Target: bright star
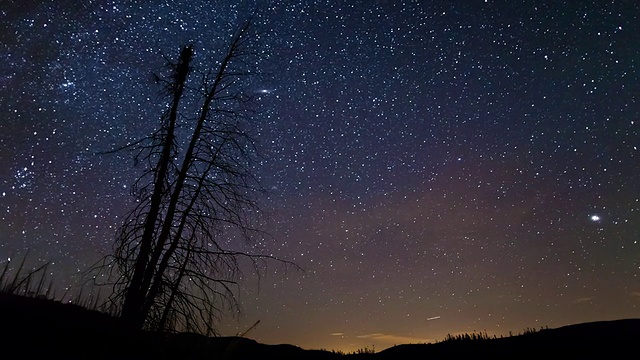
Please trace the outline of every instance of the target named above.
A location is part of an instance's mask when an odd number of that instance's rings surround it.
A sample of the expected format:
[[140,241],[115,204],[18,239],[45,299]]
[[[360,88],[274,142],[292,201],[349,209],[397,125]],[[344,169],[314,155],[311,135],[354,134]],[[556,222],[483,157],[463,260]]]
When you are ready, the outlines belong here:
[[600,216],[596,215],[591,215],[590,217],[591,221],[596,222],[600,221],[601,220]]

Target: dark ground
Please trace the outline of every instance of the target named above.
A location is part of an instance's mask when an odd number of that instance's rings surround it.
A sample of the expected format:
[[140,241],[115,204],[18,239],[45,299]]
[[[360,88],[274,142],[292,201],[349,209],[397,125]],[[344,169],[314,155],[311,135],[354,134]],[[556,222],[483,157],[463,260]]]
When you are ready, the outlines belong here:
[[385,360],[389,359],[427,359],[471,357],[480,358],[556,358],[560,357],[579,358],[617,358],[626,353],[637,354],[640,347],[640,319],[627,319],[579,324],[553,329],[547,329],[516,336],[485,340],[454,340],[434,344],[412,345],[398,345],[375,354],[341,355],[321,350],[306,350],[290,345],[264,345],[247,338],[229,337],[209,338],[194,334],[157,334],[151,333],[125,334],[117,330],[115,318],[105,314],[78,306],[50,300],[0,294],[0,358],[41,359],[230,359],[294,359],[325,360],[349,358]]

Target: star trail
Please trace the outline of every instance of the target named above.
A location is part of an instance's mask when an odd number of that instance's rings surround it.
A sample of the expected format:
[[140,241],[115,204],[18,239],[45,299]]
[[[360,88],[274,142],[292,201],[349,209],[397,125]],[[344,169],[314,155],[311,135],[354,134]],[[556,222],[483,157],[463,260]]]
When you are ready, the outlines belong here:
[[252,15],[255,26],[254,50],[261,55],[254,65],[262,72],[245,85],[256,98],[253,122],[261,158],[253,170],[267,191],[259,206],[269,215],[264,227],[273,237],[240,246],[295,262],[305,271],[285,270],[273,264],[259,278],[247,272],[237,295],[244,312],[219,323],[221,335],[240,334],[260,319],[260,324],[246,336],[261,342],[350,351],[368,346],[380,351],[395,344],[433,342],[455,333],[478,331],[501,335],[533,328],[640,316],[640,5],[633,1],[386,1],[382,0],[324,1],[10,1],[0,8],[0,266],[27,253],[33,263],[48,262],[59,294],[79,289],[79,274],[112,248],[115,235],[134,198],[128,192],[138,173],[127,153],[102,154],[152,132],[165,105],[151,76],[185,44],[194,44],[197,61],[211,61],[241,23]]

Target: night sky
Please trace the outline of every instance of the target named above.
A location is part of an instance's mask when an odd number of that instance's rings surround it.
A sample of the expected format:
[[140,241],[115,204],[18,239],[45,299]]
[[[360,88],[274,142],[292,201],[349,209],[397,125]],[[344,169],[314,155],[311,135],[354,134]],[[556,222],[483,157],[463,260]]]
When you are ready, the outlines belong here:
[[78,275],[112,248],[116,232],[131,204],[130,187],[139,172],[128,153],[100,154],[151,133],[165,106],[151,75],[164,64],[163,54],[175,58],[182,46],[193,42],[199,62],[215,56],[242,22],[255,11],[256,50],[265,54],[256,66],[266,74],[248,81],[246,90],[259,95],[252,120],[262,158],[253,170],[269,193],[258,200],[268,216],[265,227],[274,237],[236,246],[294,261],[305,271],[285,270],[273,262],[259,278],[247,272],[238,296],[244,311],[238,319],[229,318],[219,325],[221,335],[234,335],[261,321],[247,336],[261,342],[350,351],[367,346],[378,351],[396,344],[438,341],[449,333],[480,331],[499,335],[581,322],[640,317],[640,28],[640,4],[636,1],[382,1],[50,1],[2,0],[0,16],[0,265],[27,254],[34,265],[48,261],[59,295],[79,289]]

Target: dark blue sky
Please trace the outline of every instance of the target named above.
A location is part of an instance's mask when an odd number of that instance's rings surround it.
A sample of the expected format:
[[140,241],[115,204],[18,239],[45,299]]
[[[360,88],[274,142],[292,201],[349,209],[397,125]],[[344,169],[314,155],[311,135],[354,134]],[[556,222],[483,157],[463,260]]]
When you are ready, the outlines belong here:
[[111,248],[116,230],[132,199],[127,193],[137,173],[127,155],[95,155],[151,132],[164,106],[150,75],[163,65],[162,53],[174,58],[183,44],[194,43],[198,62],[213,58],[239,24],[255,10],[256,50],[265,54],[255,66],[266,74],[247,83],[247,91],[261,94],[253,120],[263,159],[254,170],[270,193],[260,204],[270,217],[267,227],[275,239],[254,244],[254,249],[294,261],[307,271],[284,273],[274,265],[257,285],[250,273],[239,296],[245,310],[239,321],[221,323],[221,332],[230,335],[262,320],[249,336],[266,343],[291,343],[305,347],[349,350],[374,345],[378,350],[398,343],[440,340],[448,333],[479,331],[500,334],[536,327],[638,316],[640,304],[640,159],[640,76],[640,8],[635,1],[516,2],[512,1],[149,1],[142,5],[134,1],[7,1],[0,14],[0,262],[30,250],[31,261],[53,261],[52,272],[61,289],[77,286],[74,275]]

